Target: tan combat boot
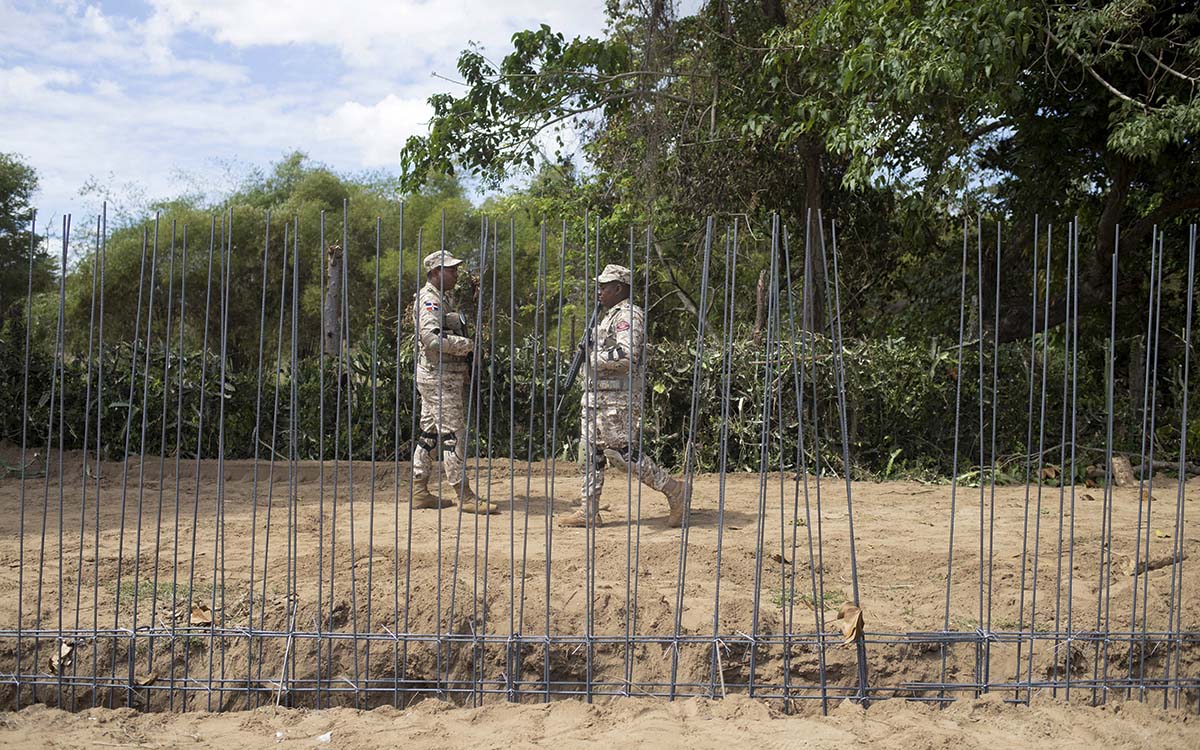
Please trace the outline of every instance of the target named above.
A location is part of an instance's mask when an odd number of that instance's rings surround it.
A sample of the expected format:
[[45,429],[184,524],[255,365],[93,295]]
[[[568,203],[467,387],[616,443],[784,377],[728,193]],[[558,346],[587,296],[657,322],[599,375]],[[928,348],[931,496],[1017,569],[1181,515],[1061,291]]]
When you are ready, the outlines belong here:
[[[438,497],[429,491],[427,485],[427,480],[418,480],[414,482],[411,504],[413,509],[433,509],[439,507],[439,501]],[[452,507],[456,504],[448,497],[441,498],[441,507],[446,508]]]
[[565,528],[583,528],[589,525],[597,528],[603,525],[603,521],[599,512],[594,513],[590,518],[584,510],[581,508],[568,515],[559,518],[558,525]]
[[463,513],[481,514],[483,515],[497,513],[499,509],[498,505],[494,503],[482,500],[477,496],[470,486],[468,481],[464,478],[463,482],[455,487],[461,507]]
[[669,478],[663,490],[668,500],[669,508],[668,526],[672,528],[678,528],[682,526],[684,513],[686,507],[685,484],[673,478]]

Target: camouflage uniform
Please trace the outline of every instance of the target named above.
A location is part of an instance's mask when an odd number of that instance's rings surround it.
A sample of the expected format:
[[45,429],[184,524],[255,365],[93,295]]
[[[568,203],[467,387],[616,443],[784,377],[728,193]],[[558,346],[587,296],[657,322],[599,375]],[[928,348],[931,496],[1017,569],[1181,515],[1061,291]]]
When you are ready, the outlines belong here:
[[[652,459],[638,453],[644,369],[645,314],[629,299],[624,299],[608,310],[591,334],[592,345],[584,364],[584,392],[581,404],[581,461],[591,461],[591,470],[582,471],[581,509],[592,516],[597,512],[604,481],[604,471],[610,459],[623,471],[631,466],[634,475],[647,486],[667,494],[674,507],[676,501],[682,502],[682,486]],[[608,266],[597,281],[620,280],[629,283],[630,271],[618,266]]]
[[450,308],[448,295],[427,282],[417,293],[414,304],[414,315],[417,343],[416,383],[421,402],[419,435],[413,457],[413,478],[422,485],[429,479],[431,465],[436,453],[441,452],[444,473],[449,483],[456,487],[462,483],[466,419],[464,411],[470,376],[469,356],[473,351],[473,341],[466,336],[464,318]]

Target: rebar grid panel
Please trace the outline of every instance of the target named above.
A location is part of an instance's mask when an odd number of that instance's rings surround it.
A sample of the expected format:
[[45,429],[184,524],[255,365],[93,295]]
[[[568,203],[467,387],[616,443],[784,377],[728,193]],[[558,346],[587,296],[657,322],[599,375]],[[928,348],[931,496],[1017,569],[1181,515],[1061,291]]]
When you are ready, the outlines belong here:
[[[1034,217],[1024,380],[1001,378],[1006,246],[1002,227],[964,219],[957,346],[934,361],[953,378],[953,454],[950,486],[889,498],[852,479],[854,410],[848,382],[863,367],[844,335],[838,228],[819,213],[806,217],[800,259],[782,220],[761,228],[709,218],[697,236],[693,330],[657,332],[686,346],[686,361],[656,361],[653,343],[626,341],[623,358],[679,373],[689,392],[670,392],[630,369],[624,384],[624,439],[604,448],[609,461],[582,454],[564,378],[578,338],[571,316],[600,317],[597,275],[610,262],[632,268],[630,298],[652,325],[666,295],[653,288],[653,228],[609,230],[598,215],[537,223],[535,247],[523,247],[515,219],[481,216],[478,244],[463,251],[468,277],[456,306],[470,318],[471,366],[465,376],[464,480],[505,516],[465,513],[442,461],[430,485],[437,509],[414,509],[412,451],[419,432],[413,296],[426,281],[421,262],[429,245],[455,253],[443,214],[436,243],[404,231],[404,206],[374,220],[372,239],[351,241],[350,201],[343,202],[339,232],[266,215],[256,269],[235,274],[235,208],[210,218],[206,253],[171,219],[168,243],[160,216],[142,228],[135,294],[111,304],[107,215],[81,243],[63,218],[53,336],[35,346],[31,262],[24,333],[20,443],[7,450],[19,463],[1,479],[11,602],[0,624],[0,680],[10,708],[39,701],[71,709],[124,705],[150,710],[230,710],[265,705],[404,705],[429,695],[465,704],[620,696],[719,697],[738,691],[794,709],[827,711],[831,701],[900,698],[938,703],[994,691],[1017,703],[1043,692],[1093,704],[1132,699],[1200,707],[1200,625],[1183,569],[1189,557],[1187,438],[1196,227],[1188,230],[1186,274],[1158,228],[1151,244],[1144,336],[1131,351],[1144,369],[1135,424],[1115,424],[1119,234],[1115,238],[1104,363],[1081,360],[1080,291],[1078,219],[1056,228]],[[927,543],[903,575],[945,580],[911,601],[880,543],[903,533],[896,521],[944,528],[945,554]],[[685,499],[681,528],[665,524],[666,503],[639,481],[655,448],[671,447]],[[576,497],[575,481],[596,482],[607,473],[601,511],[581,528],[556,528]],[[666,398],[687,404],[672,447],[658,441],[657,404]],[[738,282],[761,270],[760,326],[751,334]],[[1004,446],[998,406],[1005,400],[1027,404],[1016,445]],[[1080,412],[1080,378],[1102,379],[1107,399],[1102,417]],[[1077,484],[1084,454],[1103,456],[1095,499]],[[1181,331],[1163,327],[1164,289],[1187,301]],[[1138,457],[1136,487],[1115,487],[1114,454]],[[67,297],[85,300],[87,336],[68,330]],[[1104,446],[1079,445],[1080,424],[1104,418]],[[1016,450],[1021,484],[1003,487],[1000,459]],[[1180,422],[1161,440],[1163,398],[1172,398]],[[257,298],[256,316],[233,313],[239,294]],[[698,439],[705,418],[718,424],[712,446]],[[1116,444],[1116,427],[1140,441],[1136,452]],[[590,359],[580,386],[599,394]],[[1164,340],[1181,352],[1182,364],[1160,356]],[[1048,324],[1055,304],[1066,306],[1063,326]],[[394,259],[395,302],[383,292]],[[756,437],[734,445],[731,424]],[[254,392],[239,403],[236,384],[249,382]],[[352,270],[370,282],[352,294]],[[994,233],[994,271],[983,249]],[[321,329],[303,329],[314,309]],[[438,378],[450,374],[439,348]],[[958,502],[970,484],[978,501]]]

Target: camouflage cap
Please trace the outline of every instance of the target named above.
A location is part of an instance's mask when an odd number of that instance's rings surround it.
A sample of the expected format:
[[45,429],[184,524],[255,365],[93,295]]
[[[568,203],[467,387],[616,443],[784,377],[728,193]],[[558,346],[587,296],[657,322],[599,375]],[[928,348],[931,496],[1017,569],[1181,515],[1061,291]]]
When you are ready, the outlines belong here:
[[621,282],[632,287],[632,272],[627,268],[623,266],[612,264],[607,264],[596,280],[600,284],[611,282]]
[[455,267],[463,263],[463,260],[453,257],[450,253],[443,251],[436,251],[426,256],[423,262],[424,267],[427,273],[435,268],[444,267]]

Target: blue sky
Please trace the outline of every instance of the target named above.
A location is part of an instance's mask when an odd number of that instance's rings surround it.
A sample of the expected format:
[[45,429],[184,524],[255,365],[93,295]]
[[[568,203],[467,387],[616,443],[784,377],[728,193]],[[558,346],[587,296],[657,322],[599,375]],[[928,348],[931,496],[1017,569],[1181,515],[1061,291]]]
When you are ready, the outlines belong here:
[[398,152],[406,137],[425,130],[428,95],[455,87],[433,74],[454,77],[457,54],[473,41],[494,59],[504,55],[513,32],[545,23],[568,36],[602,34],[605,24],[603,0],[576,3],[527,0],[493,0],[486,2],[392,0],[158,0],[109,2],[0,0],[0,151],[21,153],[39,172],[42,186],[36,199],[42,219],[75,212],[77,220],[98,207],[97,194],[79,195],[90,180],[108,188],[118,210],[136,210],[138,202],[200,191],[218,193],[229,188],[252,167],[264,167],[296,148],[341,171],[398,170]]

